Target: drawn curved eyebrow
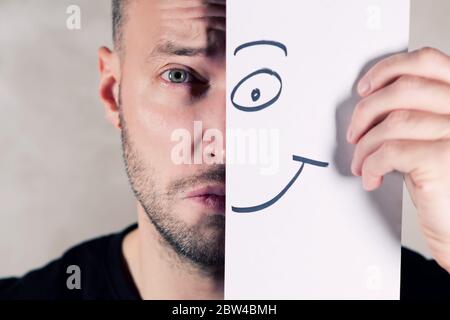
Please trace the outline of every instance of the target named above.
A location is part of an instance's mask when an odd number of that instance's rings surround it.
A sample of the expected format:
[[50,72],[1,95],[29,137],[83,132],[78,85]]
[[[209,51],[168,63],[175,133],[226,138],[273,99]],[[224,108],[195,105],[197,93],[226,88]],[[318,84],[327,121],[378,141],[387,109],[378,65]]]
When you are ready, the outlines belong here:
[[245,43],[240,45],[235,49],[234,54],[235,55],[241,50],[250,47],[260,45],[267,45],[277,47],[281,49],[284,53],[286,57],[288,55],[287,48],[283,43],[277,41],[267,40],[257,40],[259,41],[254,41]]

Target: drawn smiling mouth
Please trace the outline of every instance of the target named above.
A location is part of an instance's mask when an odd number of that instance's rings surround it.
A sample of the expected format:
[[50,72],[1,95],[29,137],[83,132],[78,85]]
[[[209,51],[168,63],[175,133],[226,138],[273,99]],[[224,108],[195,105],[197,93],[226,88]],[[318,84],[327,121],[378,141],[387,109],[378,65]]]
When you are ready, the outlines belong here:
[[293,177],[283,189],[275,196],[271,199],[261,204],[253,206],[245,207],[238,207],[232,206],[232,211],[238,213],[250,213],[263,210],[271,206],[284,196],[284,195],[295,182],[301,174],[306,164],[321,167],[328,167],[329,163],[315,160],[299,156],[293,155],[293,161],[301,162],[302,163],[299,169]]

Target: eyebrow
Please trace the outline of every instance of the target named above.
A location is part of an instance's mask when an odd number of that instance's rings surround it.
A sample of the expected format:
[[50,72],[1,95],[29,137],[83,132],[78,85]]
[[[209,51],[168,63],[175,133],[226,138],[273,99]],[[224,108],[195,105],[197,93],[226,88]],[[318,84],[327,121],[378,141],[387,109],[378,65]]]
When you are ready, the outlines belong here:
[[267,40],[257,40],[259,41],[254,41],[245,43],[241,45],[240,45],[235,49],[234,54],[235,55],[241,50],[250,47],[260,45],[267,45],[276,47],[282,50],[286,56],[288,55],[287,50],[287,48],[283,43],[275,41]]
[[178,45],[172,41],[166,41],[158,44],[149,54],[148,58],[162,56],[173,56],[171,55],[180,56],[186,56],[191,57],[205,55],[211,52],[211,48],[201,48],[187,47]]

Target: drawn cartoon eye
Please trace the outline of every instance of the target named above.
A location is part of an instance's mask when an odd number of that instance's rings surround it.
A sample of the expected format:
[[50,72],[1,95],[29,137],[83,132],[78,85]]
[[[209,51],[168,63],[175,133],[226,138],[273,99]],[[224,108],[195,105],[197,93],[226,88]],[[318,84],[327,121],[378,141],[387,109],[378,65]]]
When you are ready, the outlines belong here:
[[236,109],[246,112],[252,112],[259,111],[268,107],[278,100],[282,91],[282,80],[278,73],[272,70],[264,68],[251,73],[238,82],[232,91],[231,96],[231,101]]

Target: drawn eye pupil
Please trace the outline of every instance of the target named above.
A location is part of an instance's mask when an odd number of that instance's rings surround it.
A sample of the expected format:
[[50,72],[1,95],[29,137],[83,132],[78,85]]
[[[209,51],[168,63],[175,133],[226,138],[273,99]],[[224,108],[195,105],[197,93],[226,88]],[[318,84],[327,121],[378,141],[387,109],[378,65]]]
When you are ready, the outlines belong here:
[[178,83],[182,83],[186,80],[187,76],[186,71],[176,69],[178,70],[171,70],[169,74],[169,79],[173,82]]
[[253,102],[256,102],[261,96],[260,90],[257,88],[256,88],[252,91],[251,95],[251,99],[252,97]]

